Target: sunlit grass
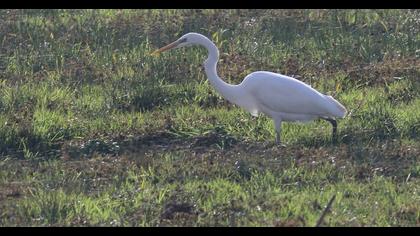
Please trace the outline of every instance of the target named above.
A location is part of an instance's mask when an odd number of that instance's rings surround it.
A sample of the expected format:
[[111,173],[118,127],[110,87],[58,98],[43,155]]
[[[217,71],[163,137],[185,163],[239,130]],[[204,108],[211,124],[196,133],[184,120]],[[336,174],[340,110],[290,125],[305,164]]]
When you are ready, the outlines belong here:
[[[419,165],[420,99],[419,68],[419,10],[192,10],[188,9],[146,10],[36,10],[0,10],[0,219],[1,226],[61,226],[65,225],[140,226],[314,226],[330,198],[337,197],[322,226],[419,226]],[[247,112],[223,99],[207,80],[202,65],[207,53],[204,48],[192,47],[173,50],[156,57],[149,56],[152,51],[191,31],[202,33],[212,39],[220,49],[219,74],[227,82],[238,85],[248,73],[259,70],[268,70],[296,77],[323,93],[331,95],[345,105],[349,113],[346,118],[338,120],[338,139],[334,142],[331,136],[331,124],[322,120],[306,123],[283,123],[282,131],[283,148],[272,145],[275,135],[272,120],[265,116],[254,118]]]

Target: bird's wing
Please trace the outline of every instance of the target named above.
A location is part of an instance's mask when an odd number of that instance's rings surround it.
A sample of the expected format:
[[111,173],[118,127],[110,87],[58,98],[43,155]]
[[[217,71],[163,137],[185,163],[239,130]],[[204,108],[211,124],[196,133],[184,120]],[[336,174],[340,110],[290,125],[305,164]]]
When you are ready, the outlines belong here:
[[299,114],[324,115],[329,114],[329,108],[330,104],[323,94],[320,93],[308,85],[296,79],[278,74],[267,72],[262,73],[254,73],[247,77],[244,84],[254,96],[256,101],[272,111],[279,112]]

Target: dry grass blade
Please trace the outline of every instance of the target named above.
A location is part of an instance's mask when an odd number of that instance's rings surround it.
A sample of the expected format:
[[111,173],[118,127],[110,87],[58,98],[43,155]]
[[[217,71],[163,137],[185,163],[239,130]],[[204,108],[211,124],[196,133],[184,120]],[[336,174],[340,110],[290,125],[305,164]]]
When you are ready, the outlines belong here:
[[336,195],[333,195],[331,199],[329,201],[327,205],[324,209],[315,226],[315,227],[319,227],[323,221],[324,218],[326,214],[330,209],[332,204],[335,199]]

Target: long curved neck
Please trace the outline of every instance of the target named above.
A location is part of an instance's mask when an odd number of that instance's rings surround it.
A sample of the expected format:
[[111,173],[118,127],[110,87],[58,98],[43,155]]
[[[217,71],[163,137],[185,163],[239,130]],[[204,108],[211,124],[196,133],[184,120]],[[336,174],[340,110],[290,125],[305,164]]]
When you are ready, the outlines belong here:
[[207,38],[203,36],[203,40],[200,44],[205,47],[208,51],[209,55],[204,64],[206,74],[210,82],[219,93],[226,99],[233,103],[237,104],[240,99],[240,94],[238,90],[236,85],[232,85],[227,83],[220,78],[217,73],[217,64],[219,57],[219,52],[215,44]]

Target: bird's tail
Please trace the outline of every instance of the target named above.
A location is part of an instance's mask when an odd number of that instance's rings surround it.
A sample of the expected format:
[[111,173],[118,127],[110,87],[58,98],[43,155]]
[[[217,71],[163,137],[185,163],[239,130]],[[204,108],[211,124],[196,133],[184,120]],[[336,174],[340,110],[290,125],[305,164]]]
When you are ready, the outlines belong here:
[[331,96],[325,96],[332,106],[331,107],[330,111],[332,115],[336,117],[343,118],[346,116],[347,112],[346,108],[340,103]]

